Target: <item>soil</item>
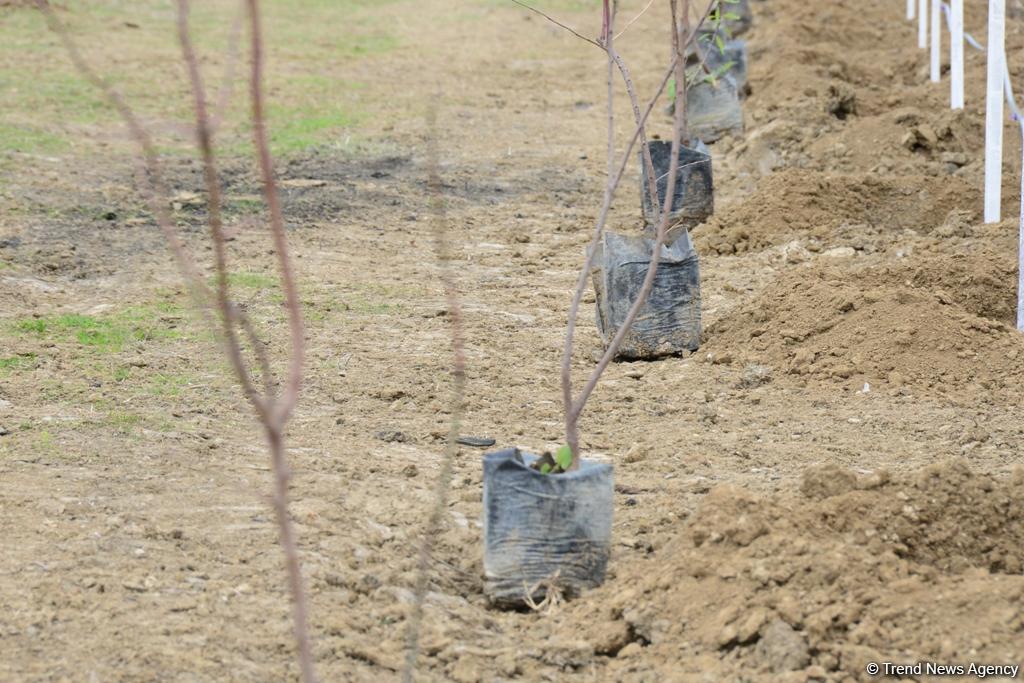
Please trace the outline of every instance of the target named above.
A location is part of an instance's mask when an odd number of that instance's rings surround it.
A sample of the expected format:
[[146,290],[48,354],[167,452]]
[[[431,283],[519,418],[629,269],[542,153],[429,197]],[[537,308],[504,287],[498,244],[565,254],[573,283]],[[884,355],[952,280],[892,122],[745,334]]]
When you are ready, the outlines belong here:
[[[611,366],[582,417],[582,446],[588,457],[616,464],[615,544],[605,586],[538,612],[497,611],[482,595],[481,448],[459,447],[443,531],[434,538],[417,681],[862,681],[868,662],[1024,664],[1024,485],[1020,389],[1024,376],[1024,340],[1013,328],[1020,144],[1015,124],[1007,122],[1003,223],[981,224],[984,58],[968,50],[967,110],[949,113],[947,82],[932,84],[902,3],[754,1],[744,133],[713,144],[716,215],[692,230],[701,257],[704,345],[690,356]],[[378,95],[357,132],[371,143],[353,152],[339,140],[281,157],[278,166],[308,325],[307,382],[288,436],[293,504],[309,591],[316,656],[323,681],[387,681],[399,676],[423,527],[433,508],[450,412],[449,320],[433,250],[427,140],[436,136],[468,343],[467,407],[462,433],[535,452],[556,449],[563,439],[558,368],[567,307],[604,187],[602,54],[519,7],[480,0],[451,13],[450,2],[385,2],[364,11],[396,32],[398,48],[345,61],[346,75]],[[193,313],[139,190],[134,166],[115,123],[97,122],[59,156],[18,152],[5,155],[0,193],[0,463],[0,679],[15,681],[296,681],[284,572],[269,504],[270,473],[261,435],[213,340]],[[287,336],[251,159],[228,154],[222,163],[236,292],[282,365]],[[655,6],[618,41],[642,94],[662,76],[665,11]],[[193,159],[173,157],[168,169],[177,221],[206,268],[201,171]],[[632,168],[611,215],[615,231],[642,231],[638,170]],[[582,317],[573,369],[581,383],[601,343],[589,309]],[[270,63],[297,77],[315,68],[297,48],[272,52]],[[576,27],[597,27],[587,3],[553,2],[551,10]],[[1017,17],[1006,27],[1011,73],[1021,76],[1024,30]],[[967,1],[968,30],[984,40],[984,1]],[[24,53],[25,60],[62,59],[55,44]],[[89,51],[93,57],[117,59],[112,40]],[[617,130],[629,134],[629,110],[620,97]],[[659,113],[652,132],[667,140],[671,121]],[[424,114],[432,100],[440,125],[432,131]],[[640,0],[620,3],[624,15],[643,9]],[[31,11],[5,6],[0,17]]]

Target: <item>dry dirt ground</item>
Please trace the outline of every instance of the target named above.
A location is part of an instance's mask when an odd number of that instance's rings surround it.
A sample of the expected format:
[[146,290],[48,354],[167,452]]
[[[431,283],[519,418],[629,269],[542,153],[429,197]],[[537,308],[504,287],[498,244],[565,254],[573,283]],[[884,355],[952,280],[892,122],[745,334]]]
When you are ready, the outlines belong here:
[[[606,586],[542,614],[489,609],[481,591],[481,451],[459,451],[448,514],[433,557],[418,681],[861,681],[868,661],[1024,664],[1023,338],[1013,330],[1018,163],[1007,161],[1003,223],[980,222],[984,60],[969,50],[968,109],[952,114],[897,0],[756,0],[745,133],[713,145],[718,215],[694,231],[701,259],[706,343],[690,357],[612,366],[582,419],[585,451],[616,466],[615,546]],[[448,217],[466,313],[470,374],[465,432],[537,451],[561,441],[557,369],[567,305],[603,185],[603,54],[505,1],[313,1],[268,4],[272,125],[308,324],[308,381],[289,436],[294,505],[310,592],[316,655],[324,681],[396,680],[422,525],[433,503],[449,409],[449,331],[431,245],[425,113],[435,103]],[[113,116],[76,77],[32,10],[0,7],[0,85],[5,101],[0,141],[0,681],[295,681],[282,560],[267,500],[271,479],[260,435],[214,343],[193,314],[138,188],[129,146]],[[174,46],[170,3],[97,1],[61,9],[94,60],[119,81],[158,134],[168,157],[176,217],[205,263],[201,177],[187,150],[187,100]],[[230,74],[233,3],[218,0],[196,8],[210,89],[224,91],[223,165],[237,293],[276,350],[286,336],[247,139],[242,77]],[[642,93],[652,91],[668,51],[661,6],[644,15],[619,41]],[[554,0],[541,4],[586,33],[597,33],[597,0]],[[617,200],[612,225],[627,232],[642,224],[634,171]],[[1021,8],[1012,1],[1007,41],[1015,83],[1023,77]],[[600,340],[587,310],[574,366],[578,377],[590,368]],[[967,1],[968,28],[984,40],[984,1]],[[1021,158],[1015,127],[1007,124],[1007,160]],[[654,132],[667,137],[670,122],[659,114]],[[628,111],[620,106],[619,131],[628,134]],[[624,16],[647,3],[627,0]]]

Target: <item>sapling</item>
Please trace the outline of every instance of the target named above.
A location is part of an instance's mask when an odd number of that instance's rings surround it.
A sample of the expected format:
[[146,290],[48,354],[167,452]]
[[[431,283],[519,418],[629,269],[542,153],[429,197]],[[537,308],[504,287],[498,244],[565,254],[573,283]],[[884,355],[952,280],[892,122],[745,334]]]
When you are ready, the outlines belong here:
[[[188,287],[205,319],[212,324],[219,318],[219,325],[214,326],[244,393],[264,430],[274,474],[273,505],[284,555],[292,604],[292,620],[302,681],[310,683],[317,681],[307,623],[307,604],[293,522],[288,511],[289,468],[285,452],[284,431],[297,403],[303,378],[304,328],[292,261],[284,227],[266,129],[263,87],[263,42],[259,0],[244,0],[248,18],[251,56],[250,89],[253,136],[262,182],[263,195],[269,209],[269,223],[287,315],[290,341],[284,391],[276,392],[266,349],[243,310],[230,297],[226,245],[221,210],[220,187],[214,151],[214,126],[208,111],[207,98],[189,32],[189,0],[178,0],[178,36],[193,98],[196,139],[207,189],[207,220],[214,252],[215,288],[211,291],[198,269],[196,260],[181,238],[169,211],[170,196],[154,141],[126,100],[88,63],[47,0],[35,0],[51,28],[60,39],[71,60],[83,77],[99,90],[124,121],[134,142],[139,146],[147,173],[150,205]],[[245,363],[241,335],[247,339],[256,358],[258,376]]]
[[[614,38],[615,4],[608,0],[602,0],[602,30],[599,40],[588,39],[559,22],[554,22],[607,53],[607,71],[608,173],[602,204],[570,306],[560,372],[565,420],[566,444],[549,460],[545,460],[538,467],[548,466],[548,472],[575,471],[580,467],[579,417],[603,373],[616,354],[652,289],[669,225],[674,194],[668,191],[658,213],[652,258],[638,295],[621,326],[609,343],[578,395],[573,394],[571,365],[576,324],[580,305],[607,221],[611,204],[635,145],[640,141],[645,165],[650,169],[649,178],[655,179],[646,143],[646,122],[657,100],[664,91],[670,78],[685,84],[685,51],[694,41],[704,23],[719,6],[718,0],[710,2],[694,26],[690,26],[690,0],[668,0],[671,13],[672,54],[671,63],[654,97],[644,111],[640,110],[627,68],[615,49]],[[636,124],[630,141],[617,167],[615,157],[614,114],[614,74],[617,69],[627,83]],[[685,131],[686,109],[683,89],[677,88],[675,95],[675,109],[667,187],[674,188],[679,169],[679,154]],[[653,206],[659,206],[656,189],[652,184],[649,188]],[[530,8],[548,18],[546,14]]]

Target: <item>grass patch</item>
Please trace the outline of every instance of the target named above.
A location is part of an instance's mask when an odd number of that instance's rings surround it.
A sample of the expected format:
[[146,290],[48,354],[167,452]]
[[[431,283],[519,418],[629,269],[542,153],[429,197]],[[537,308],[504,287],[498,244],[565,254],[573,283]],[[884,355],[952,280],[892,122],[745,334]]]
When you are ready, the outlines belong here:
[[100,352],[117,352],[129,345],[153,341],[179,339],[183,335],[166,316],[180,312],[180,307],[167,301],[156,305],[132,307],[112,315],[96,316],[71,313],[18,320],[14,326],[18,332],[39,337],[49,341],[71,343]]
[[23,370],[35,368],[37,357],[35,353],[29,353],[27,354],[21,354],[5,357],[0,357],[0,375]]
[[230,286],[251,289],[267,289],[280,287],[277,278],[260,273],[247,271],[229,273],[228,279]]
[[40,154],[53,154],[63,152],[70,148],[68,142],[61,136],[34,126],[4,123],[0,123],[0,153],[18,152]]
[[350,111],[334,110],[295,110],[284,107],[272,106],[270,110],[270,140],[273,151],[277,154],[292,154],[306,150],[328,141],[331,136],[341,130],[355,126],[363,117]]
[[[368,94],[355,95],[358,90],[374,90],[372,98],[383,101],[390,97],[387,84],[373,84],[372,88],[342,81],[334,75],[344,73],[354,59],[371,59],[401,46],[388,5],[401,3],[415,9],[411,0],[305,0],[274,3],[265,6],[270,100],[269,127],[274,152],[286,154],[329,142],[331,134],[356,125],[370,117],[363,104]],[[97,150],[97,142],[116,132],[120,148],[127,151],[131,143],[123,139],[120,121],[98,92],[77,73],[35,8],[0,9],[0,97],[11,114],[0,127],[0,149],[36,154],[76,153],[85,156]],[[174,6],[163,0],[96,0],[86,3],[71,3],[60,14],[94,66],[114,83],[143,119],[158,121],[191,119],[191,108],[177,44]],[[239,11],[233,2],[194,3],[191,26],[211,96],[224,80],[232,26]],[[225,111],[225,125],[220,134],[223,152],[229,153],[250,146],[249,109],[242,95],[248,85],[244,54],[234,75],[235,100]],[[190,138],[169,140],[161,134],[158,146],[176,156],[193,153]]]
[[149,395],[159,397],[179,397],[182,393],[183,389],[189,385],[190,381],[187,376],[181,375],[162,373],[158,373],[147,378],[146,391]]
[[136,414],[123,411],[112,411],[106,415],[106,423],[113,427],[117,432],[125,434],[134,431],[142,422],[142,417]]

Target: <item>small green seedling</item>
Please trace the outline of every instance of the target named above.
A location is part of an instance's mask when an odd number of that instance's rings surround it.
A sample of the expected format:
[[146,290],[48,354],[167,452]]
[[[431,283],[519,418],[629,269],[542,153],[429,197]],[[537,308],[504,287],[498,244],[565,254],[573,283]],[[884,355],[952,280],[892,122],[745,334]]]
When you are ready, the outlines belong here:
[[572,464],[572,453],[569,445],[562,445],[555,453],[553,457],[550,452],[546,452],[531,466],[536,470],[545,475],[552,474],[560,474],[568,471]]

